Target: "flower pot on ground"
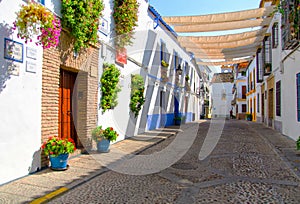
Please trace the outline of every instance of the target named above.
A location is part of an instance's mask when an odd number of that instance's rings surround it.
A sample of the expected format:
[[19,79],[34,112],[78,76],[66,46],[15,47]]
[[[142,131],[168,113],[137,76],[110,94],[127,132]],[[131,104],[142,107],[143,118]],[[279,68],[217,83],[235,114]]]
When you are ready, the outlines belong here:
[[116,141],[117,137],[118,137],[118,133],[112,128],[114,127],[107,127],[106,129],[102,129],[102,126],[99,126],[92,130],[92,136],[93,140],[97,142],[97,151],[100,152],[109,152],[110,148],[110,142]]
[[296,148],[300,154],[300,135],[298,139],[296,142]]
[[185,123],[185,117],[183,116],[176,116],[175,118],[174,116],[174,121],[175,125],[180,125]]
[[49,137],[48,140],[43,143],[42,147],[41,147],[45,154],[45,155],[49,156],[50,161],[51,165],[51,169],[56,170],[65,170],[67,169],[67,165],[69,154],[69,153],[73,153],[76,149],[74,142],[72,139],[63,139],[56,136],[52,137]]
[[58,156],[49,155],[49,157],[51,165],[51,169],[56,170],[66,170],[68,166],[67,166],[69,154],[67,153],[63,154],[59,154]]
[[250,113],[246,113],[246,120],[248,121],[252,121],[252,114]]

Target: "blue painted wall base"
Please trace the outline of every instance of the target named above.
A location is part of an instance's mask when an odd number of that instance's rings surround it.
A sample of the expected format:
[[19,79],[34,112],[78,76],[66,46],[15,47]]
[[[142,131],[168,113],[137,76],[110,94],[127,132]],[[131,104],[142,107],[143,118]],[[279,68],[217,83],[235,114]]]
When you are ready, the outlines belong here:
[[[169,113],[167,114],[158,114],[148,115],[147,118],[147,126],[146,130],[153,130],[159,128],[171,126],[176,124],[175,123],[174,119],[175,115],[174,113]],[[178,113],[178,116],[183,117],[181,116],[185,116],[186,119],[185,122],[189,122],[193,121],[193,113],[191,112],[189,112],[185,114],[183,113]]]

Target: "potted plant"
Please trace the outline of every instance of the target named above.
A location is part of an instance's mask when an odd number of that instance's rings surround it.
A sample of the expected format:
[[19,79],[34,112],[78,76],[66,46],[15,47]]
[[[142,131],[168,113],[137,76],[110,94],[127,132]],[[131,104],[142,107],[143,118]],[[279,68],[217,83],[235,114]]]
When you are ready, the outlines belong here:
[[162,60],[161,62],[161,66],[167,68],[169,65],[166,61]]
[[93,128],[92,135],[92,139],[97,142],[97,151],[100,152],[109,152],[110,146],[110,142],[116,141],[117,137],[118,137],[118,133],[112,128],[114,127],[107,127],[107,128],[103,130],[102,127],[103,126],[99,126],[94,129]]
[[296,142],[296,149],[299,150],[300,150],[300,135],[298,139]]
[[174,120],[175,125],[180,125],[185,123],[185,116],[176,116],[175,115]]
[[252,114],[250,113],[246,113],[246,120],[248,121],[252,121]]
[[55,136],[49,138],[44,142],[41,147],[45,154],[45,155],[49,156],[50,161],[51,165],[51,169],[56,170],[66,170],[67,168],[67,164],[68,158],[70,153],[73,153],[76,149],[74,141],[71,138],[67,139],[63,139],[59,137]]
[[271,71],[271,63],[265,63],[264,67],[265,71],[265,73],[270,73]]
[[41,45],[44,49],[58,46],[61,27],[60,20],[54,14],[41,4],[35,3],[28,3],[27,5],[23,5],[17,14],[17,18],[14,24],[13,29],[18,31],[17,37],[24,39],[26,44],[28,41],[32,42],[34,37],[37,36],[35,41],[36,45]]

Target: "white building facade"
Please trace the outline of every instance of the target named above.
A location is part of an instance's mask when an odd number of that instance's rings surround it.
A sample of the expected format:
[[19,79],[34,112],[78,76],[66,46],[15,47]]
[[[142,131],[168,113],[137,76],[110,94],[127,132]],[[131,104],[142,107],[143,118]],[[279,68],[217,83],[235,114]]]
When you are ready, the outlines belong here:
[[[1,117],[0,130],[1,144],[0,184],[5,183],[41,169],[46,161],[40,150],[41,143],[50,136],[61,135],[59,126],[61,109],[59,95],[63,73],[76,79],[72,85],[83,82],[71,95],[70,105],[77,103],[69,112],[79,117],[74,121],[77,134],[75,138],[79,149],[87,148],[85,140],[90,138],[92,129],[97,125],[105,127],[113,126],[120,134],[118,141],[145,131],[167,126],[174,125],[174,117],[184,117],[186,122],[194,121],[200,118],[203,102],[203,96],[199,93],[202,86],[201,79],[201,72],[192,56],[181,47],[176,39],[176,34],[161,18],[157,11],[149,5],[148,1],[139,0],[139,19],[132,45],[127,47],[127,60],[125,64],[116,63],[116,51],[113,44],[114,32],[114,26],[111,14],[113,1],[105,0],[102,22],[103,27],[99,28],[99,44],[89,49],[82,55],[71,52],[62,59],[64,48],[69,49],[68,42],[68,33],[64,32],[61,36],[61,47],[48,50],[44,50],[33,43],[26,43],[21,39],[17,38],[17,32],[13,32],[12,28],[17,12],[25,1],[0,1],[1,22],[0,57],[1,72],[0,85],[0,107]],[[118,106],[103,113],[99,105],[101,93],[99,81],[103,71],[103,63],[114,63],[121,72],[120,83],[121,91],[118,96]],[[144,93],[146,101],[138,116],[134,117],[129,108],[131,89],[131,74],[140,74],[146,83]],[[46,0],[40,2],[61,18],[60,1]],[[166,76],[167,80],[162,81],[161,60],[165,60],[169,64]]]

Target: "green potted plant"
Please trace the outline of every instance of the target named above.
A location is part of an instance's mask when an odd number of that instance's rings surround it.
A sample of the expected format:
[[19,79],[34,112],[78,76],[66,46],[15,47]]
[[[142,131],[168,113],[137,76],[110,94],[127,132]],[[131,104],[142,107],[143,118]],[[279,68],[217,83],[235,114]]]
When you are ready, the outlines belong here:
[[137,117],[145,101],[144,92],[145,87],[144,86],[144,81],[143,77],[137,74],[133,75],[131,75],[131,94],[130,105],[130,109],[134,114],[135,117]]
[[175,125],[180,125],[185,123],[185,116],[176,116],[175,115],[174,120]]
[[109,152],[110,146],[110,142],[116,141],[119,134],[112,128],[114,127],[107,127],[106,129],[102,129],[102,126],[97,126],[99,127],[94,128],[92,132],[92,139],[97,142],[97,151],[100,152]]
[[247,112],[246,115],[246,120],[248,121],[252,121],[252,114]]
[[44,151],[45,155],[49,156],[50,161],[51,165],[51,169],[56,170],[66,170],[67,168],[67,164],[68,158],[70,153],[73,153],[76,149],[74,141],[70,138],[69,139],[65,138],[65,139],[55,136],[51,137],[50,137],[42,144],[41,149]]
[[92,44],[96,44],[98,41],[98,34],[97,34],[99,26],[99,20],[102,15],[102,12],[104,8],[104,4],[102,0],[77,1],[69,0],[62,0],[61,3],[62,23],[63,27],[68,29],[71,35],[74,39],[74,52],[79,53],[81,49],[89,47]]
[[187,74],[185,77],[185,81],[188,82],[190,78]]
[[296,142],[296,149],[299,150],[300,150],[300,135],[298,139]]
[[115,64],[111,64],[105,63],[103,65],[103,72],[100,80],[101,84],[101,90],[102,96],[100,102],[103,114],[107,109],[112,109],[117,106],[118,102],[117,97],[118,99],[118,94],[121,90],[120,86],[118,85],[119,81],[119,77],[121,73],[119,69],[117,68]]
[[133,37],[134,29],[137,25],[138,21],[138,16],[139,4],[137,0],[114,0],[113,14],[113,18],[115,23],[115,28],[114,28],[116,33],[115,42],[115,46],[118,48],[123,48],[128,45],[132,44],[131,40]]

